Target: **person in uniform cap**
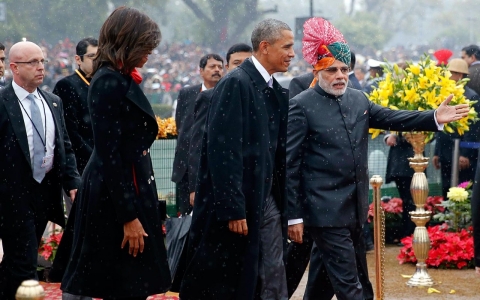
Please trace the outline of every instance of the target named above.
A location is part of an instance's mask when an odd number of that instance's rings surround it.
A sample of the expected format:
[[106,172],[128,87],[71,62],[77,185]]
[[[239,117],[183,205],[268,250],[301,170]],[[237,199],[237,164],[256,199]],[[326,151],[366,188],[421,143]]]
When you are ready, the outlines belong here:
[[[306,21],[304,25],[303,51],[304,59],[314,67],[315,78],[310,88],[290,100],[288,117],[287,138],[287,164],[288,236],[294,242],[302,244],[304,225],[318,248],[315,259],[321,259],[320,271],[311,267],[304,299],[331,299],[335,293],[338,300],[354,300],[373,299],[373,290],[367,274],[365,247],[362,236],[362,226],[367,218],[369,204],[368,199],[369,180],[368,175],[368,132],[370,127],[381,129],[403,131],[435,131],[443,129],[443,124],[466,117],[469,110],[468,105],[447,106],[453,96],[448,97],[435,111],[415,111],[393,110],[371,103],[363,92],[347,88],[350,57],[350,50],[342,34],[327,21],[321,18],[313,18]],[[312,271],[329,275],[327,280],[323,280],[322,276],[311,278]]]
[[383,78],[383,65],[386,63],[376,60],[372,59],[368,59],[367,62],[368,69],[369,73],[369,77],[364,86],[363,91],[367,93],[368,94],[378,87],[379,82],[384,79]]
[[[454,145],[454,140],[459,139],[465,142],[478,142],[480,137],[480,121],[470,125],[469,129],[462,137],[456,133],[447,133],[439,132],[435,134],[436,141],[433,162],[434,167],[441,170],[442,192],[443,196],[446,200],[448,191],[451,186],[452,162],[452,156]],[[460,147],[458,183],[472,180],[474,178],[478,155],[476,149],[464,147]],[[451,74],[450,79],[457,81],[467,77],[469,74],[468,64],[463,59],[457,58],[451,60],[447,67]],[[465,98],[474,101],[479,101],[480,97],[475,91],[467,86],[464,86],[464,94]],[[480,112],[480,101],[474,104],[475,111]]]

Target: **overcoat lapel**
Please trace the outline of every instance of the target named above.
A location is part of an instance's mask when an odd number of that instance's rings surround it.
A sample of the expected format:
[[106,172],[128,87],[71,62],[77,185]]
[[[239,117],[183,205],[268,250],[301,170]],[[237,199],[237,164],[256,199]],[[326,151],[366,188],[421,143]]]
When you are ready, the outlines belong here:
[[20,107],[19,100],[16,95],[11,84],[11,82],[6,88],[5,86],[6,91],[4,99],[3,99],[5,107],[12,125],[13,130],[16,136],[17,140],[24,155],[26,159],[30,166],[31,166],[29,147],[27,137],[25,125],[23,118],[22,112]]
[[155,122],[155,116],[151,106],[148,100],[140,88],[137,84],[135,84],[133,80],[130,80],[130,85],[126,95],[126,97],[152,118]]

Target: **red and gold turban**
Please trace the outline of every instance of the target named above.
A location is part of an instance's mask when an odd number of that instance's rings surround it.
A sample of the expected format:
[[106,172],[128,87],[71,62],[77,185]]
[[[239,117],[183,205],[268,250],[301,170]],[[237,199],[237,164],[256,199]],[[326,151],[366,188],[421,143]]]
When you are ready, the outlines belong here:
[[[342,33],[338,30],[328,21],[322,18],[315,17],[307,20],[304,24],[304,36],[302,42],[302,51],[305,60],[315,68],[313,69],[319,71],[329,67],[337,60],[344,62],[348,67],[350,64],[351,56],[350,49],[344,38]],[[310,86],[314,86],[318,80],[316,77]]]

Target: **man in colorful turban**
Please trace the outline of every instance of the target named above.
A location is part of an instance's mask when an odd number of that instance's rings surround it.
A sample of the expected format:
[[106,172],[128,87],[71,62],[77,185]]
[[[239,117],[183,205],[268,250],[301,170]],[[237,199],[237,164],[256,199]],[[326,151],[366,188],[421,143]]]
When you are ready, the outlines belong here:
[[[291,99],[289,106],[287,140],[287,167],[288,233],[291,241],[302,244],[304,227],[318,247],[318,252],[312,254],[312,261],[322,261],[311,268],[304,299],[331,299],[335,293],[338,300],[354,300],[373,299],[373,290],[368,279],[365,248],[362,232],[362,227],[366,220],[368,211],[368,132],[370,127],[388,130],[405,131],[435,131],[443,129],[443,124],[465,117],[469,110],[468,105],[448,106],[451,96],[447,98],[436,111],[409,111],[391,110],[370,102],[364,93],[355,89],[347,88],[350,58],[350,50],[341,33],[327,21],[321,18],[311,18],[304,23],[303,53],[305,60],[314,66],[314,80],[310,88]],[[328,281],[321,274],[328,274]]]

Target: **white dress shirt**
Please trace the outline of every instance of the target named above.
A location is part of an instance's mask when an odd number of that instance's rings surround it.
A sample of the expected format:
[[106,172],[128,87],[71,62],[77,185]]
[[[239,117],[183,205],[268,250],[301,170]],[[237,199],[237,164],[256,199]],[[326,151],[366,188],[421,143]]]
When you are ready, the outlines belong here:
[[272,80],[272,74],[271,76],[268,72],[258,60],[253,56],[251,56],[252,61],[254,65],[266,82],[268,84],[269,81]]
[[[45,120],[46,122],[46,151],[45,156],[54,155],[55,141],[55,126],[52,114],[46,101],[41,96],[37,89],[32,93],[35,97],[35,101],[40,111],[43,128],[38,128],[36,129],[41,130],[45,133]],[[31,112],[30,108],[31,102],[30,100],[26,98],[30,93],[21,87],[12,80],[12,86],[16,95],[19,100],[19,105],[23,116],[29,148],[31,162],[33,162],[33,134],[36,133],[30,118]],[[51,167],[46,170],[46,172],[51,171]]]

